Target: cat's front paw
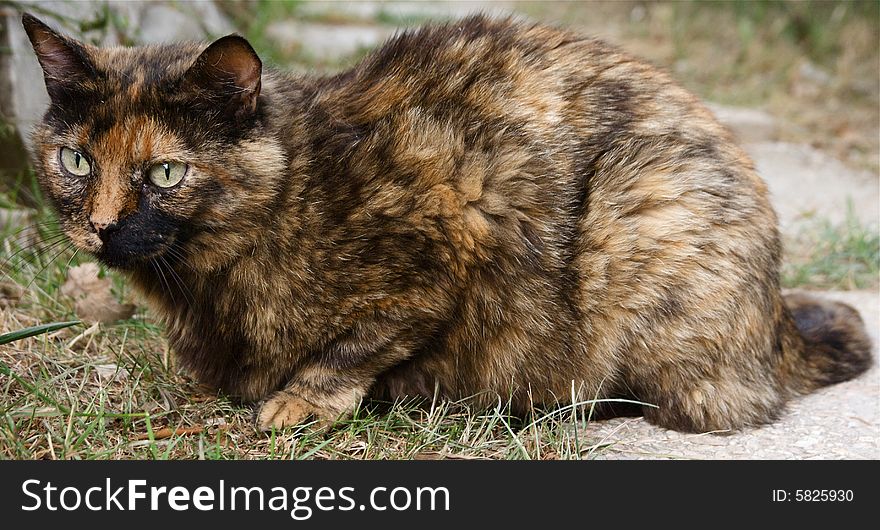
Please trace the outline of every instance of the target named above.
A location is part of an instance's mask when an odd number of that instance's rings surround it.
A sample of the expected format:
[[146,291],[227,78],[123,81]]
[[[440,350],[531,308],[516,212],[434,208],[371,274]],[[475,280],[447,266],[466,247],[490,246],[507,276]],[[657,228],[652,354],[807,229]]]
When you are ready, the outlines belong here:
[[261,405],[256,417],[256,427],[262,431],[280,430],[286,427],[298,425],[305,422],[309,417],[315,417],[318,427],[325,427],[331,424],[331,420],[326,417],[326,413],[301,398],[283,390],[272,395]]

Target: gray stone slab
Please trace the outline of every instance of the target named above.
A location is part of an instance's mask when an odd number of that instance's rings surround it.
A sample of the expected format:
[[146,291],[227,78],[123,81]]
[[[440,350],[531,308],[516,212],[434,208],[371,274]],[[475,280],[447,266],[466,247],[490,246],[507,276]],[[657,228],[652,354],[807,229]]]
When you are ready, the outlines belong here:
[[265,31],[266,36],[271,39],[283,50],[298,50],[309,59],[323,61],[331,61],[351,55],[361,50],[372,48],[380,44],[394,33],[394,28],[374,25],[338,25],[314,23],[305,23],[294,20],[282,20],[268,25]]
[[[74,2],[54,1],[23,1],[26,10],[29,4],[38,9],[31,9],[43,22],[67,35],[101,45],[119,45],[118,32],[94,30],[84,33],[78,32],[75,25],[61,23],[63,19],[82,20],[95,19],[107,3],[117,19],[123,22],[126,36],[137,44],[185,40],[196,40],[231,33],[233,28],[213,2],[207,0],[182,2],[168,1],[152,2],[141,0],[106,2],[95,0],[83,0]],[[9,117],[24,145],[30,150],[30,131],[48,106],[42,72],[21,24],[18,10],[3,8],[0,12],[0,22],[4,27],[7,38],[8,53],[0,63],[0,76],[8,80],[9,92],[2,95],[4,115]],[[60,18],[42,14],[45,9],[57,14]]]
[[779,215],[781,226],[784,232],[792,232],[803,220],[815,217],[826,218],[836,224],[846,219],[848,209],[851,205],[855,214],[862,223],[876,226],[880,225],[880,182],[877,175],[870,172],[852,169],[833,157],[808,145],[774,142],[761,142],[743,146],[755,162],[758,171],[768,184],[771,194],[771,199]]
[[877,345],[880,340],[880,295],[877,291],[817,292],[817,296],[849,303],[860,311],[874,342],[874,367],[857,379],[822,389],[817,392],[792,401],[783,416],[776,423],[731,434],[687,434],[659,428],[648,423],[642,418],[620,418],[590,423],[581,434],[596,448],[588,456],[602,459],[880,459],[880,368],[877,356]]

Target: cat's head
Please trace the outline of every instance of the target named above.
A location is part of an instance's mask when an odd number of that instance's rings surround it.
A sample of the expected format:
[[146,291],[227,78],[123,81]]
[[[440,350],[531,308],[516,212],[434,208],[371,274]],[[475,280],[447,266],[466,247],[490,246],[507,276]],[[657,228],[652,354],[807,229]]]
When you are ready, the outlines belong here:
[[91,253],[110,266],[125,268],[136,267],[164,255],[185,259],[193,266],[207,270],[241,250],[265,220],[269,203],[277,193],[285,159],[277,140],[265,136],[265,95],[261,95],[261,61],[246,40],[233,34],[208,45],[180,44],[127,48],[98,48],[60,35],[27,13],[21,19],[43,70],[51,105],[34,132],[34,162],[40,186],[56,209],[63,229],[76,247]]

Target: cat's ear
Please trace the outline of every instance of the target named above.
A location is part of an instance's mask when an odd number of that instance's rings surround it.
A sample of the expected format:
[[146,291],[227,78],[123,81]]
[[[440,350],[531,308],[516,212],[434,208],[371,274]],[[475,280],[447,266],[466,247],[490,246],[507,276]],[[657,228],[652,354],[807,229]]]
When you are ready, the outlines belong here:
[[55,100],[65,92],[75,91],[78,82],[82,81],[94,75],[94,70],[83,46],[74,40],[61,36],[34,16],[24,12],[22,16],[22,23],[43,70],[47,90],[51,99]]
[[237,35],[230,35],[221,38],[208,46],[184,75],[184,86],[188,89],[195,89],[206,92],[211,99],[226,103],[235,114],[243,111],[249,113],[255,111],[261,86],[262,63],[258,56],[246,39]]

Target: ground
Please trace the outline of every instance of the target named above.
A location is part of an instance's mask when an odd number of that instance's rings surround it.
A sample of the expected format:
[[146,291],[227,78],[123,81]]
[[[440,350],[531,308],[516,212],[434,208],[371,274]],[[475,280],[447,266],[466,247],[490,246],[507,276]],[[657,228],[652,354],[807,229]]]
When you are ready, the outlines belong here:
[[[880,372],[876,365],[864,376],[793,401],[784,415],[774,424],[737,433],[683,434],[653,427],[638,417],[590,421],[589,407],[540,412],[526,419],[508,417],[503,403],[491,410],[472,410],[447,403],[370,403],[330,432],[315,431],[306,426],[264,436],[253,428],[251,409],[201,389],[176,371],[160,326],[146,308],[125,305],[139,302],[120,278],[101,269],[99,278],[76,278],[70,271],[89,260],[66,249],[45,213],[24,209],[7,194],[0,197],[0,273],[0,334],[47,322],[92,317],[109,323],[81,325],[0,346],[0,458],[461,458],[606,459],[659,458],[880,459]],[[603,36],[667,69],[698,95],[712,102],[712,110],[736,135],[769,185],[786,241],[783,285],[852,304],[860,311],[876,344],[880,341],[880,206],[880,75],[878,65],[876,2],[810,5],[770,1],[757,8],[745,1],[722,4],[615,2],[547,2],[315,3],[258,1],[220,5],[267,61],[304,70],[331,71],[351,63],[400,26],[477,10],[518,13]],[[40,221],[42,240],[33,245],[29,221]]]
[[[584,430],[587,438],[603,446],[592,455],[601,459],[677,458],[685,459],[880,459],[880,372],[876,355],[873,368],[860,378],[823,389],[791,402],[786,413],[776,423],[727,435],[701,434],[688,434],[662,429],[649,424],[641,418],[622,418],[595,422]],[[857,308],[866,322],[875,345],[880,341],[878,295],[876,291],[822,292],[823,297],[848,303]]]

